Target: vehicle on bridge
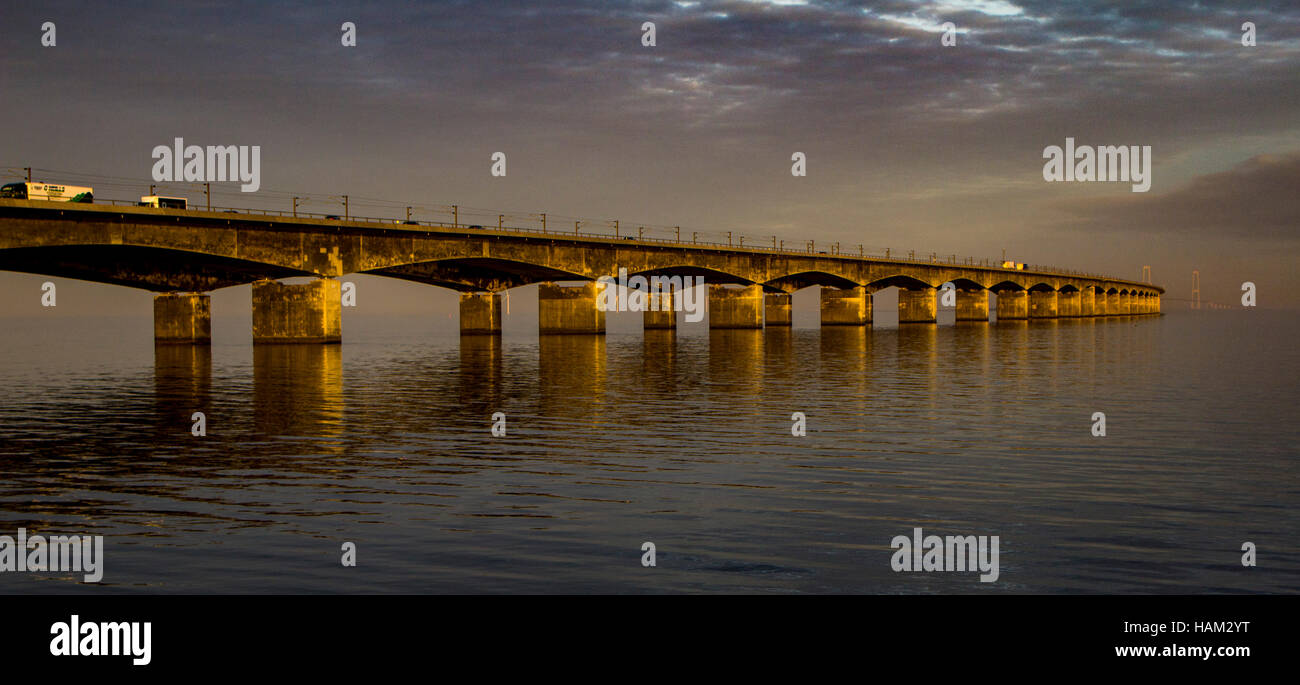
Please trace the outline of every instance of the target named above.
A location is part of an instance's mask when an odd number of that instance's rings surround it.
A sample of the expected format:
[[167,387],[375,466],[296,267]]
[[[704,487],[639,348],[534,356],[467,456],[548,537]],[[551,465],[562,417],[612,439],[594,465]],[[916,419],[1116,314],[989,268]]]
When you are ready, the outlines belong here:
[[1002,264],[1002,268],[1009,269],[1020,270],[1024,271],[1026,266],[1024,263],[1020,263],[1012,261],[1004,261]]
[[187,198],[170,197],[160,196],[141,196],[138,206],[175,209],[187,209]]
[[19,182],[3,185],[0,189],[0,199],[40,200],[45,201],[87,203],[93,203],[93,188],[58,184],[49,184],[41,182]]

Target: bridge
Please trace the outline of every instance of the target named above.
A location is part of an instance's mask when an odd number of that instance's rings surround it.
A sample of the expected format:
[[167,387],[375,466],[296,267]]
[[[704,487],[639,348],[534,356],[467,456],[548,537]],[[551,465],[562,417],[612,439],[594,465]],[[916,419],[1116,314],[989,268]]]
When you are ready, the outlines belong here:
[[[460,326],[462,334],[500,334],[502,291],[539,282],[539,325],[542,333],[604,333],[605,313],[598,305],[599,277],[617,277],[621,268],[634,276],[701,276],[708,285],[709,326],[716,328],[756,328],[791,325],[791,292],[819,285],[822,325],[870,326],[873,295],[884,288],[898,287],[899,324],[935,324],[940,287],[952,283],[957,321],[989,321],[991,292],[997,320],[1158,315],[1163,288],[1147,283],[1042,267],[1016,271],[985,261],[852,254],[832,249],[770,247],[688,242],[675,238],[618,237],[518,228],[495,228],[375,219],[292,216],[262,210],[214,211],[0,199],[0,269],[115,284],[154,291],[155,340],[160,343],[208,343],[211,331],[209,290],[252,283],[253,342],[340,342],[341,275],[361,273],[402,279],[460,291]],[[645,311],[646,328],[674,328],[679,311]],[[286,284],[276,280],[312,276],[312,282]]]

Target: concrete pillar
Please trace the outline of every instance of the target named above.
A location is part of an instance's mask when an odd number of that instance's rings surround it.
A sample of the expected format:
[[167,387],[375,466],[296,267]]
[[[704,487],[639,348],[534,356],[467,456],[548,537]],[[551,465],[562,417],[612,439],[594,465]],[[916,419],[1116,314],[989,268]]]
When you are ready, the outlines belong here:
[[210,295],[196,293],[165,293],[154,296],[154,316],[155,342],[161,344],[211,344],[211,332]]
[[590,282],[581,286],[573,287],[563,287],[553,283],[541,283],[539,290],[539,330],[541,334],[604,334],[606,313],[598,307],[598,298],[603,284],[596,282]]
[[1030,291],[1029,306],[1029,318],[1056,318],[1058,315],[1058,292],[1054,291]]
[[1115,316],[1121,314],[1120,299],[1118,292],[1106,294],[1106,315],[1111,316]]
[[958,289],[956,293],[956,304],[955,321],[988,321],[989,316],[988,303],[988,291],[983,289],[968,290]]
[[820,294],[821,325],[866,325],[872,321],[872,303],[871,296],[863,285],[857,287],[842,289],[821,287]]
[[764,309],[765,325],[769,327],[776,326],[792,326],[792,295],[788,293],[764,293]]
[[762,286],[754,285],[738,288],[731,288],[718,284],[709,284],[709,312],[710,328],[734,328],[759,329],[763,328],[764,301]]
[[935,288],[924,288],[916,290],[900,289],[898,301],[899,323],[936,323],[936,316],[937,306]]
[[252,286],[253,324],[253,343],[341,343],[341,285],[337,279],[320,278],[305,284],[284,284],[271,280],[256,281]]
[[1161,295],[1157,293],[1152,298],[1152,314],[1161,314]]
[[498,293],[482,292],[480,293],[462,293],[460,297],[460,335],[500,335],[502,328],[502,296]]
[[1128,315],[1132,314],[1132,307],[1133,297],[1132,293],[1124,293],[1119,296],[1119,313],[1123,315]]
[[1094,288],[1090,286],[1084,288],[1080,295],[1080,299],[1079,316],[1087,317],[1096,315],[1095,298],[1096,292]]
[[1062,291],[1058,293],[1058,316],[1063,317],[1077,317],[1081,315],[1081,303],[1082,295],[1080,291],[1075,290],[1073,291]]
[[677,313],[674,308],[673,296],[675,295],[671,292],[658,292],[646,293],[646,308],[643,314],[643,328],[647,330],[660,329],[675,330],[677,321]]
[[1004,290],[996,292],[997,300],[997,317],[998,321],[1013,320],[1022,320],[1028,318],[1028,292],[1023,290]]

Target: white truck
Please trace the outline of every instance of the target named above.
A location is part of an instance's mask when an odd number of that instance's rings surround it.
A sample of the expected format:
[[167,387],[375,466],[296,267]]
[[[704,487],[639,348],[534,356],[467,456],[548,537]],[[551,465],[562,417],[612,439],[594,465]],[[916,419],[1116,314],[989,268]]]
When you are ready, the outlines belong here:
[[93,203],[93,188],[40,182],[19,182],[3,185],[0,189],[0,199],[14,199],[64,202],[87,203]]
[[159,196],[141,196],[138,206],[159,208],[182,209],[187,209],[187,198]]

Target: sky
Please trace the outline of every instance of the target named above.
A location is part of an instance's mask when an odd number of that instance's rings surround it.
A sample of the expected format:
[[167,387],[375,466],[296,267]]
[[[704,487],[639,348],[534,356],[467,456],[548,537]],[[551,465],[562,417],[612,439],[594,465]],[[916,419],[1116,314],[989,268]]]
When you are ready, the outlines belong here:
[[[1022,2],[1002,0],[570,2],[222,2],[8,3],[0,12],[0,172],[7,183],[31,165],[48,181],[87,181],[101,198],[132,199],[147,193],[155,148],[181,136],[188,144],[261,146],[261,191],[242,195],[234,182],[214,190],[214,205],[287,208],[296,194],[310,211],[336,212],[338,195],[351,195],[354,215],[399,217],[412,204],[418,218],[446,219],[445,206],[458,204],[474,222],[535,223],[537,212],[570,223],[675,226],[707,236],[740,235],[883,249],[1010,259],[1137,279],[1148,265],[1154,282],[1167,288],[1166,312],[1189,297],[1193,270],[1200,270],[1202,300],[1238,304],[1246,280],[1257,285],[1259,307],[1300,308],[1296,259],[1300,245],[1300,3]],[[1151,190],[1135,194],[1128,183],[1045,182],[1043,150],[1068,138],[1080,145],[1151,146]],[[60,295],[60,310],[149,314],[150,294],[116,286],[70,283]],[[454,293],[362,276],[377,312],[454,311]],[[0,317],[38,313],[41,277],[0,272],[0,288],[32,295],[0,301]],[[494,152],[506,154],[506,176],[490,174]],[[342,46],[343,22],[356,24],[356,46]],[[795,152],[806,155],[806,176],[790,174]],[[1254,23],[1256,46],[1242,46],[1244,22]],[[55,23],[55,46],[41,46],[46,21]],[[944,22],[953,23],[956,45],[943,46]],[[655,45],[643,45],[645,21],[655,25]],[[163,188],[199,202],[201,190]]]

